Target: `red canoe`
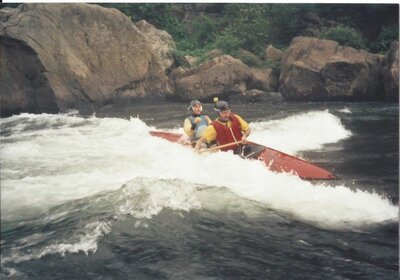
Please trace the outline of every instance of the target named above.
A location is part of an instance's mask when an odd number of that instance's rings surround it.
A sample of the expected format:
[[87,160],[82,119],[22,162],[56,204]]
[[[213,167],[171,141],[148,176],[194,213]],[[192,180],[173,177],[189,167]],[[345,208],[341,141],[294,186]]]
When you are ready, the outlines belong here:
[[[336,176],[330,172],[322,168],[303,160],[290,155],[284,153],[256,143],[248,142],[252,149],[257,150],[256,159],[263,161],[268,169],[277,172],[285,172],[292,173],[298,176],[303,179],[316,180],[325,180],[336,179]],[[171,142],[179,143],[182,136],[182,134],[173,133],[160,131],[149,131],[152,136],[160,137],[167,140]]]

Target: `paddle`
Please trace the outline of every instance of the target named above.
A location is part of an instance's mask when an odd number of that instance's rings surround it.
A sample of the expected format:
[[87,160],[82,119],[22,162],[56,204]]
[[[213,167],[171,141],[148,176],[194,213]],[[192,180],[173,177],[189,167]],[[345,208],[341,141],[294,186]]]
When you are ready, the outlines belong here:
[[240,141],[237,141],[226,144],[221,145],[212,147],[210,147],[212,148],[202,149],[198,151],[199,153],[208,152],[219,149],[231,146],[233,145],[242,143],[241,139]]

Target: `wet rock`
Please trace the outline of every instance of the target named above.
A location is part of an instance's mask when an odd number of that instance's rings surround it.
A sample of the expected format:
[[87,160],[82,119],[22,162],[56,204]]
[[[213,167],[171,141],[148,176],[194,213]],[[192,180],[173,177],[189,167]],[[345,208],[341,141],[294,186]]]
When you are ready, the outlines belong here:
[[289,48],[285,53],[282,63],[282,69],[280,77],[280,86],[279,90],[286,100],[302,100],[306,101],[313,100],[321,101],[326,100],[355,100],[359,101],[382,100],[383,86],[380,77],[380,73],[383,63],[383,56],[369,53],[363,50],[357,50],[353,48],[341,46],[335,41],[304,37],[297,37],[292,40]]
[[163,30],[160,30],[156,28],[151,24],[144,20],[140,20],[135,24],[139,29],[147,38],[151,44],[152,47],[160,59],[161,65],[163,70],[167,70],[172,67],[174,63],[173,52],[176,48],[175,42],[173,40],[172,36],[167,32]]
[[203,100],[210,99],[213,97],[223,95],[223,96],[241,93],[247,90],[247,83],[252,76],[250,68],[245,64],[243,62],[228,55],[224,55],[201,64],[197,67],[186,71],[179,76],[176,81],[176,93],[180,100],[184,100],[199,99]]
[[279,92],[268,92],[255,89],[251,89],[240,94],[237,94],[230,97],[230,101],[234,102],[247,103],[275,103],[284,101],[283,97],[282,96]]
[[387,100],[395,101],[399,101],[399,44],[397,41],[393,41],[388,52],[385,56],[385,65],[382,69],[382,76],[384,88],[385,96]]
[[265,50],[265,54],[264,59],[267,61],[273,62],[277,62],[281,61],[283,56],[283,52],[275,48],[271,45],[268,45],[266,49]]
[[278,80],[279,79],[278,75],[273,69],[269,68],[251,68],[251,77],[249,81],[248,88],[251,89],[255,89],[269,92],[278,91],[278,85],[279,87]]
[[82,106],[97,106],[112,102],[116,99],[122,100],[171,94],[172,90],[159,59],[145,35],[124,15],[115,9],[110,9],[91,4],[34,4],[23,4],[14,9],[0,9],[1,57],[2,61],[1,104],[2,115],[5,112],[12,113],[30,111],[40,112],[78,108]]

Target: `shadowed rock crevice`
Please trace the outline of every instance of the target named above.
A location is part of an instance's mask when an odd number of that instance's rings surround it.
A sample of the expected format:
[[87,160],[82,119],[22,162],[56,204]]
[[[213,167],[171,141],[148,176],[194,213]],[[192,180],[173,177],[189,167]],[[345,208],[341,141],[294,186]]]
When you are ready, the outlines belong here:
[[381,71],[383,83],[385,90],[385,98],[390,101],[399,101],[399,43],[395,41],[391,45],[390,49],[385,56],[385,65]]
[[1,81],[0,85],[1,97],[1,116],[7,116],[23,112],[36,113],[55,113],[59,111],[54,93],[49,84],[45,70],[36,52],[31,48],[22,42],[17,40],[1,37],[0,43],[1,63]]

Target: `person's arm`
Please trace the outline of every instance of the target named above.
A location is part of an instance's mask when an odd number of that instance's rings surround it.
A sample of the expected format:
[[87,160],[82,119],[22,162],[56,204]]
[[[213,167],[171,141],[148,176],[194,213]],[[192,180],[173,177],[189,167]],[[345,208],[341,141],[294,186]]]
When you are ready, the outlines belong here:
[[240,123],[242,132],[243,132],[243,135],[241,139],[242,143],[245,144],[247,143],[247,138],[250,134],[251,132],[251,130],[247,122],[243,120],[244,119],[237,115],[236,116]]
[[195,146],[195,150],[198,151],[205,145],[203,144],[207,141],[206,140],[204,136],[202,137],[198,140],[197,141]]
[[247,138],[250,134],[251,133],[251,129],[249,127],[244,133],[241,139],[242,143],[245,144],[247,143]]
[[192,129],[193,126],[189,118],[186,118],[184,122],[184,131],[188,137],[191,137],[194,133],[194,129]]
[[205,130],[202,137],[197,141],[195,146],[195,150],[199,150],[203,147],[205,143],[209,143],[215,140],[217,135],[216,131],[213,125],[209,125]]

